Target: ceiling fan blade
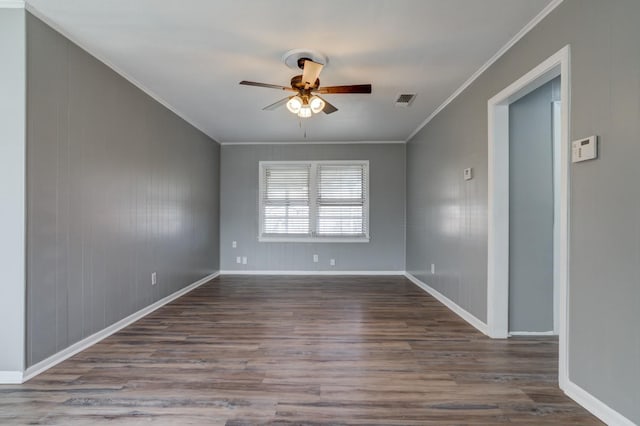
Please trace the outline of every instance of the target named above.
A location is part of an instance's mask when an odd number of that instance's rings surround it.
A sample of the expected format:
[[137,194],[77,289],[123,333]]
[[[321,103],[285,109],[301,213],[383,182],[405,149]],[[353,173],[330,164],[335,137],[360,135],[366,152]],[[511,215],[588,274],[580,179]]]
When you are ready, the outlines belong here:
[[243,85],[261,87],[267,88],[271,88],[280,90],[291,91],[298,91],[290,87],[287,87],[278,85],[263,83],[256,82],[243,80],[238,84]]
[[304,63],[302,78],[302,83],[306,84],[305,85],[305,89],[307,89],[314,86],[317,79],[324,66],[322,64],[314,62],[310,60],[305,60]]
[[263,108],[263,110],[274,110],[286,104],[291,97],[287,97],[278,101]]
[[333,86],[321,87],[317,90],[315,92],[322,94],[370,94],[372,90],[371,84],[363,84],[359,85],[355,85]]
[[323,112],[326,114],[330,114],[339,110],[337,108],[326,100],[327,99],[321,98],[325,103],[325,107],[323,108]]

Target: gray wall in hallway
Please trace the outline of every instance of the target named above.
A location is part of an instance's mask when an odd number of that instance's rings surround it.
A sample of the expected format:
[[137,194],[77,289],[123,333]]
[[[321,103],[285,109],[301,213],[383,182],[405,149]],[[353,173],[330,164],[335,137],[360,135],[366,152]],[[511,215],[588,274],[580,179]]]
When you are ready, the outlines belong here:
[[[486,320],[487,236],[487,100],[566,45],[571,44],[571,106],[570,131],[574,139],[595,134],[600,136],[600,159],[570,166],[570,206],[569,363],[569,377],[573,382],[636,423],[640,423],[640,334],[640,289],[637,266],[640,262],[640,190],[637,161],[640,156],[640,54],[638,47],[640,4],[637,0],[566,0],[494,64],[411,140],[407,147],[407,269],[415,274],[480,319]],[[475,167],[475,179],[467,183],[462,180],[463,167]],[[428,265],[436,261],[436,276],[427,275]]]
[[554,326],[553,247],[554,204],[552,116],[553,86],[560,86],[557,78],[509,105],[509,204],[509,331],[540,332],[552,331]]
[[[372,271],[377,270],[404,271],[405,150],[405,144],[295,144],[291,145],[223,145],[222,150],[221,173],[221,270],[341,270]],[[370,160],[370,243],[276,243],[258,242],[258,163],[263,160],[289,161],[294,160]],[[239,266],[236,262],[236,256],[248,256],[248,264]],[[313,254],[319,254],[319,263],[313,263]],[[336,259],[336,267],[328,265],[331,258]],[[232,241],[237,241],[239,247],[232,249]]]
[[[27,166],[28,179],[27,280],[27,365],[31,365],[180,289],[218,270],[219,249],[219,145],[152,99],[100,62],[34,17],[27,16],[28,95]],[[151,274],[155,270],[159,284],[151,286]]]

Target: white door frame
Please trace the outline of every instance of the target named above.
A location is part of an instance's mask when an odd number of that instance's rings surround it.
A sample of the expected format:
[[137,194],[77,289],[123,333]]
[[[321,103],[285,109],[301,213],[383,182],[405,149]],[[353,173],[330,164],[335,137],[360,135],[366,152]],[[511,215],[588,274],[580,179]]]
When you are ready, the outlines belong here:
[[493,97],[488,102],[488,255],[487,286],[488,290],[487,321],[489,336],[495,338],[508,338],[508,326],[509,298],[509,105],[534,90],[556,77],[561,75],[561,133],[560,146],[554,146],[554,152],[560,153],[554,160],[561,174],[554,176],[554,193],[558,195],[560,206],[554,209],[554,241],[560,249],[554,251],[554,285],[559,296],[558,307],[559,363],[560,386],[563,387],[567,373],[568,344],[567,340],[568,322],[568,306],[567,302],[568,286],[569,202],[570,131],[569,127],[570,107],[570,45],[562,49]]

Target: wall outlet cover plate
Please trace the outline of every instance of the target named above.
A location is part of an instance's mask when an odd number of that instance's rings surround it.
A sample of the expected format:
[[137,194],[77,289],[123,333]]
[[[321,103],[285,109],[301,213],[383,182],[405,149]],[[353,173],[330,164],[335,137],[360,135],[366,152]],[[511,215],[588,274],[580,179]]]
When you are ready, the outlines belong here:
[[463,173],[465,181],[466,180],[470,180],[473,178],[473,174],[472,170],[474,169],[470,168],[465,168]]

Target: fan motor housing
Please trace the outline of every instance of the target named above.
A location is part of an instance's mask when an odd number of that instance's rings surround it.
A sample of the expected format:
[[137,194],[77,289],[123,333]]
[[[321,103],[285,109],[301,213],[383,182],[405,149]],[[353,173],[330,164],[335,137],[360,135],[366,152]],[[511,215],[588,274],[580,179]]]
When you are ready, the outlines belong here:
[[307,89],[305,89],[305,83],[302,82],[302,75],[295,75],[291,80],[291,87],[298,90],[303,91],[309,91],[317,89],[320,85],[320,81],[321,80],[317,79],[316,80],[313,86],[312,86]]

